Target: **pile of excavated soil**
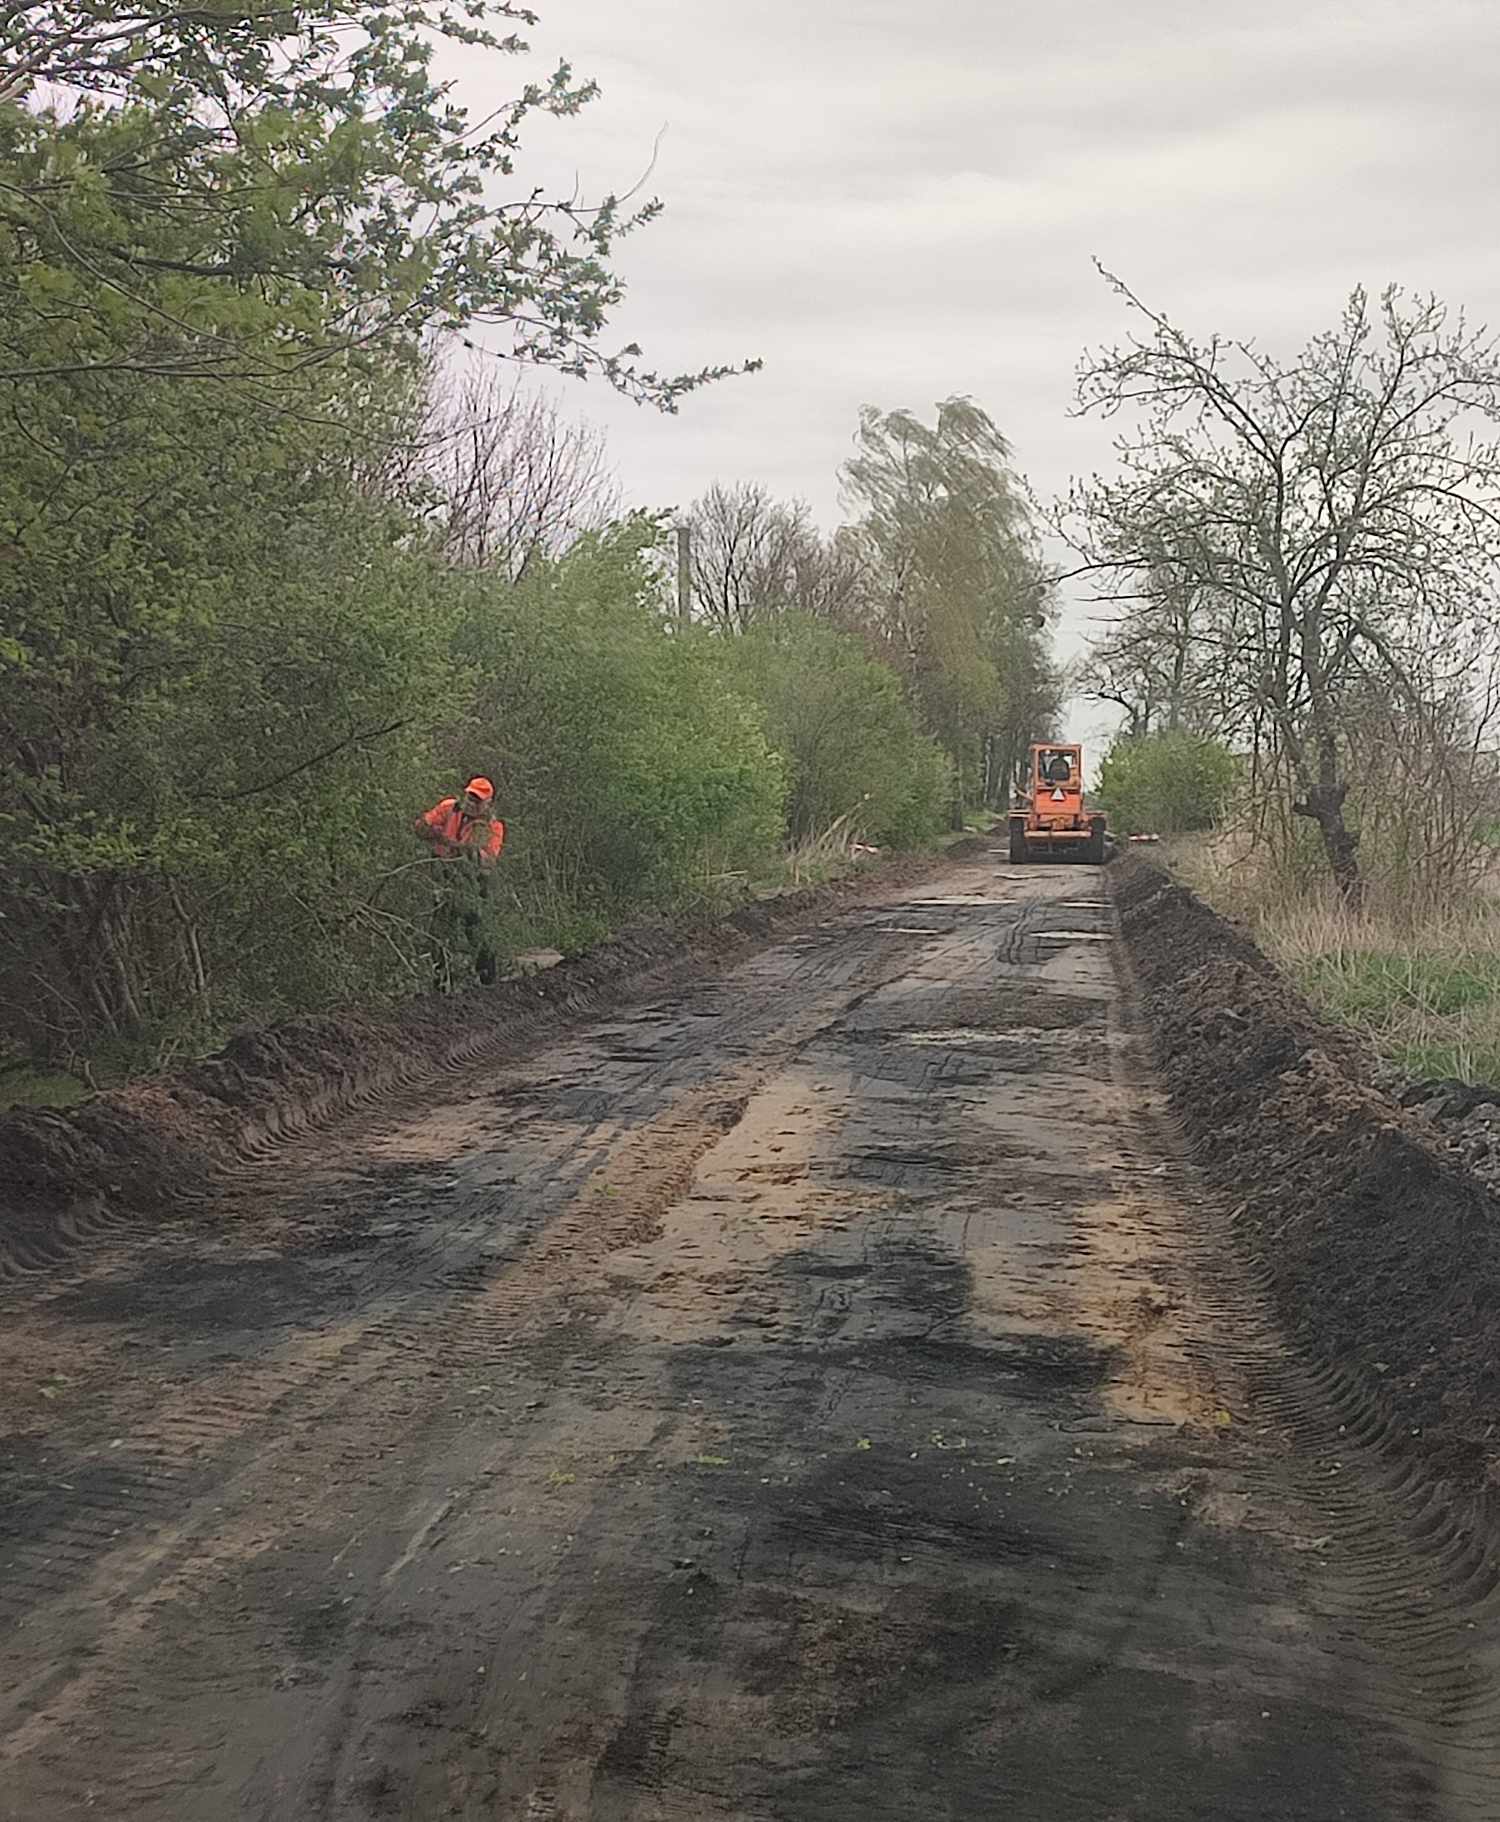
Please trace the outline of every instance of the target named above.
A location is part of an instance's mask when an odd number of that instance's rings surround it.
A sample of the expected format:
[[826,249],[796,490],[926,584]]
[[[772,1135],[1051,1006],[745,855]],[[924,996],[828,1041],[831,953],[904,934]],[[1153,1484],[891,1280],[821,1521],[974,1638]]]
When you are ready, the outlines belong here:
[[50,1265],[114,1220],[162,1214],[209,1185],[216,1173],[343,1112],[446,1070],[463,1068],[569,1016],[594,1012],[668,974],[725,959],[860,898],[925,873],[938,863],[929,857],[905,855],[822,886],[755,900],[722,918],[687,924],[662,922],[631,929],[577,958],[495,987],[452,996],[425,995],[389,1012],[309,1016],[237,1034],[218,1054],[167,1075],[95,1096],[71,1109],[17,1108],[0,1115],[0,1278]]
[[1481,1177],[1493,1190],[1500,1191],[1500,1085],[1493,1083],[1470,1084],[1453,1078],[1408,1080],[1392,1071],[1392,1085],[1402,1106],[1414,1108],[1435,1124],[1449,1146],[1472,1172]]
[[1130,857],[1112,871],[1111,883],[1134,972],[1146,998],[1158,1063],[1201,1168],[1232,1202],[1236,1226],[1293,1334],[1323,1363],[1343,1369],[1384,1416],[1391,1446],[1420,1450],[1438,1474],[1473,1492],[1500,1478],[1500,1204],[1421,1115],[1407,1111],[1381,1085],[1385,1075],[1357,1037],[1322,1021],[1247,936],[1142,857]]

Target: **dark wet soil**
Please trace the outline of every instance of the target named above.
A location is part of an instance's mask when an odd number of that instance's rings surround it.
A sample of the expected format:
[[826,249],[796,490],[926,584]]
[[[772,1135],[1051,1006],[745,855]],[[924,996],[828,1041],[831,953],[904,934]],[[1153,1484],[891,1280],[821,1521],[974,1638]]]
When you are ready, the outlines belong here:
[[[1163,1087],[1194,1120],[1170,1046],[1155,1066],[1098,873],[1070,866],[1010,868],[994,847],[602,1009],[346,1117],[218,1178],[191,1221],[96,1231],[58,1266],[0,1290],[0,1818],[38,1822],[94,1814],[156,1822],[515,1818],[531,1822],[1004,1818],[1011,1822],[1474,1818],[1497,1813],[1492,1629],[1482,1541],[1444,1526],[1427,1480],[1391,1469],[1388,1436],[1309,1344],[1243,1244],[1275,1217],[1239,1215],[1184,1155]],[[1275,1078],[1236,1090],[1229,1049],[1165,1021],[1185,1051],[1216,1063],[1217,1118],[1249,1119]],[[1200,961],[1273,981],[1251,952],[1219,956],[1200,925]],[[1141,973],[1149,892],[1124,894]]]
[[1418,1116],[1400,1107],[1358,1039],[1321,1021],[1245,936],[1147,862],[1131,859],[1113,874],[1127,946],[1146,991],[1158,1062],[1173,1099],[1194,1137],[1197,1164],[1232,1197],[1249,1254],[1265,1272],[1286,1320],[1326,1360],[1359,1378],[1390,1421],[1392,1446],[1422,1457],[1425,1469],[1469,1494],[1489,1495],[1500,1460],[1500,1205]]
[[384,1015],[359,1009],[240,1031],[215,1055],[162,1076],[97,1095],[68,1110],[20,1107],[0,1112],[0,1281],[51,1271],[73,1251],[132,1222],[152,1223],[209,1192],[223,1170],[287,1138],[407,1089],[435,1093],[444,1073],[470,1068],[574,1017],[588,1015],[729,958],[871,894],[930,871],[935,863],[920,856],[899,856],[821,887],[793,890],[695,921],[645,923],[549,970],[462,995],[423,995]]

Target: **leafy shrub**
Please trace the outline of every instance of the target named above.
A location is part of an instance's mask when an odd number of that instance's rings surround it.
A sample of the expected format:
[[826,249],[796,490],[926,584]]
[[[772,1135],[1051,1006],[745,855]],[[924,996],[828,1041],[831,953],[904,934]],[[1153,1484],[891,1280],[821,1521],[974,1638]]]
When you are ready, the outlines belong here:
[[1120,833],[1180,834],[1211,828],[1222,815],[1235,781],[1235,759],[1226,747],[1212,739],[1181,732],[1116,739],[1101,765],[1098,797]]
[[869,656],[856,638],[809,618],[790,615],[737,641],[731,651],[738,677],[763,708],[769,737],[787,763],[787,832],[797,842],[843,818],[876,843],[900,847],[916,845],[943,828],[953,793],[951,764],[937,742],[921,732],[895,673]]
[[664,902],[702,886],[726,871],[746,868],[773,846],[781,827],[785,769],[768,742],[758,709],[731,677],[722,651],[713,641],[680,637],[660,610],[653,560],[660,532],[653,518],[638,516],[583,539],[559,560],[538,563],[515,589],[479,580],[473,587],[455,644],[461,674],[472,679],[472,698],[449,740],[455,772],[475,765],[492,772],[514,833],[503,874],[508,915],[531,940],[541,940],[581,917],[589,929],[636,905]]

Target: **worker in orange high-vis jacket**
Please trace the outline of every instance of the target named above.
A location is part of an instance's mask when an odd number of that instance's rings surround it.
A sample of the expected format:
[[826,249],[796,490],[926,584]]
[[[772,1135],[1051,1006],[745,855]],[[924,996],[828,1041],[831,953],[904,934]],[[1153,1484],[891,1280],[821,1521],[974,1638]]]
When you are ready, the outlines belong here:
[[485,925],[484,911],[490,874],[503,849],[506,833],[505,822],[493,815],[494,785],[486,776],[475,776],[468,781],[461,795],[445,797],[416,820],[415,831],[442,864],[438,897],[432,928],[438,986],[451,986],[451,956],[460,938],[472,957],[478,979],[486,985],[494,982],[497,970],[496,954]]

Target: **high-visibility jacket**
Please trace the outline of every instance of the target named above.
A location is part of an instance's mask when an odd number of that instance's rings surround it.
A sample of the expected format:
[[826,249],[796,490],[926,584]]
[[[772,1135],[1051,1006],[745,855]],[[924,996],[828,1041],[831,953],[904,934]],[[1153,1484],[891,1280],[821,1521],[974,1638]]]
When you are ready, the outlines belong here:
[[437,853],[444,859],[456,859],[466,851],[477,852],[483,862],[490,865],[499,858],[505,841],[506,830],[503,820],[496,818],[473,818],[466,816],[457,797],[447,797],[423,814],[419,822],[438,834]]

